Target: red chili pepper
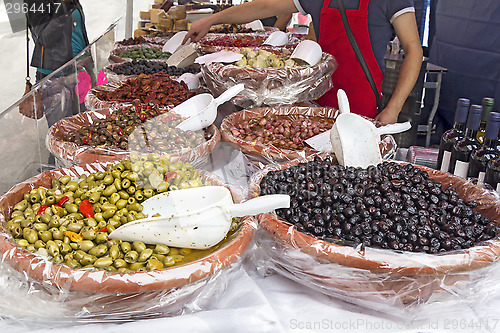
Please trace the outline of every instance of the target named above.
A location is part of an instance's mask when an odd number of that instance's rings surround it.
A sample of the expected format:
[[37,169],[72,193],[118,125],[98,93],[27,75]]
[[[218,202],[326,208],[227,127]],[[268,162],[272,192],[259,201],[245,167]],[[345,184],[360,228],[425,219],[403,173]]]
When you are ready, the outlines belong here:
[[80,212],[86,217],[94,217],[94,212],[93,207],[89,200],[87,198],[80,203],[79,208]]
[[125,135],[124,134],[123,130],[120,128],[118,130],[118,134],[121,136]]
[[69,200],[69,197],[68,196],[64,196],[54,205],[62,207],[64,204],[65,203]]
[[105,227],[101,229],[96,232],[107,232],[108,231],[107,227]]
[[84,144],[88,144],[89,142],[89,140],[88,139],[84,139],[83,142]]
[[169,181],[177,177],[177,173],[174,171],[170,171],[172,172],[167,172],[164,178],[164,180],[167,182],[171,182]]
[[147,116],[147,114],[143,112],[142,111],[139,115],[140,120],[143,122],[146,120]]
[[47,205],[40,205],[40,207],[36,214],[39,215],[43,215],[45,211],[48,207]]

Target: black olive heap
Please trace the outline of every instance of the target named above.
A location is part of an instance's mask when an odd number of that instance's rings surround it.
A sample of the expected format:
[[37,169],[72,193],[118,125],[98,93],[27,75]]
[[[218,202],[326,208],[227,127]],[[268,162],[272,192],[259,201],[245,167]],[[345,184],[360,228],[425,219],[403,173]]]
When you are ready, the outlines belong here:
[[468,202],[461,198],[453,187],[442,188],[441,184],[429,178],[428,173],[409,164],[403,165],[392,162],[386,162],[366,169],[333,165],[328,157],[323,161],[318,156],[312,162],[299,164],[283,170],[269,172],[260,182],[260,195],[275,194],[288,194],[292,197],[290,209],[277,209],[277,215],[292,224],[297,230],[329,242],[356,246],[361,245],[371,247],[416,252],[436,253],[470,248],[479,243],[496,237],[500,233],[500,228],[488,218],[473,210],[477,204],[473,202]]
[[195,74],[200,72],[200,67],[191,66],[183,68],[179,68],[175,66],[168,66],[165,62],[149,61],[142,59],[134,60],[115,65],[110,69],[115,73],[121,75],[138,75],[142,73],[145,74],[154,74],[162,72],[171,76],[179,76],[185,73],[190,73]]

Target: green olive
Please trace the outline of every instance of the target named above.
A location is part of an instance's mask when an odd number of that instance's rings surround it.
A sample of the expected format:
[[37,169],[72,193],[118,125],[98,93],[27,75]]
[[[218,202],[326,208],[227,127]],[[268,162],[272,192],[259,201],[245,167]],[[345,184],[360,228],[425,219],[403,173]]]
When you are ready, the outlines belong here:
[[70,223],[67,227],[67,230],[70,231],[77,233],[79,233],[83,227],[85,225],[81,222],[77,221],[77,222]]
[[22,228],[30,228],[32,227],[34,223],[33,222],[33,218],[25,218],[27,219],[22,220],[20,224]]
[[109,203],[113,205],[117,205],[116,204],[121,198],[120,199],[120,194],[116,192],[111,195],[109,199]]
[[126,253],[132,250],[132,247],[130,243],[128,242],[122,242],[120,245],[122,252]]
[[112,176],[116,179],[120,179],[121,177],[121,171],[119,170],[115,170],[117,169],[111,171]]
[[30,228],[24,228],[23,231],[23,238],[25,238],[30,244],[34,244],[38,239],[38,236],[36,231]]
[[118,191],[122,190],[121,181],[119,178],[115,178],[114,183],[113,183],[117,191]]
[[132,263],[129,265],[129,269],[133,271],[142,271],[146,268],[144,263],[134,262],[136,263]]
[[182,255],[186,255],[190,254],[192,250],[189,248],[181,248],[179,251],[180,254]]
[[126,191],[122,190],[117,193],[120,195],[120,199],[127,200],[129,197],[130,196]]
[[181,262],[184,260],[184,256],[182,255],[171,255],[171,256],[174,260],[176,263]]
[[168,182],[162,181],[163,182],[159,183],[156,189],[158,193],[166,192],[168,190],[169,184]]
[[34,245],[36,249],[41,248],[45,248],[46,244],[46,243],[41,240],[37,240],[34,244]]
[[139,262],[144,262],[148,260],[151,256],[153,254],[153,250],[151,249],[146,249],[141,252],[140,252],[139,256],[137,260]]
[[89,202],[93,204],[99,202],[99,201],[101,194],[98,192],[94,192],[89,195]]
[[164,259],[163,264],[164,262],[164,266],[169,267],[175,265],[175,261],[173,257],[172,256],[168,256]]
[[99,203],[102,204],[108,203],[109,201],[107,197],[101,195],[100,200],[99,198]]
[[64,240],[65,234],[64,236],[64,232],[58,229],[54,229],[56,230],[52,231],[52,237],[55,241],[55,239],[60,240]]
[[128,211],[132,211],[141,212],[143,208],[140,204],[136,202],[136,203],[130,205],[130,204],[126,206],[126,207]]
[[78,248],[83,251],[86,252],[87,252],[96,245],[90,240],[83,240],[78,242]]
[[50,222],[51,218],[51,216],[49,214],[45,213],[41,215],[40,214],[40,218],[43,223],[48,224]]
[[59,215],[54,215],[51,219],[49,223],[48,222],[48,227],[51,228],[55,227],[57,228],[61,226],[61,221],[59,217]]
[[126,253],[124,259],[128,264],[136,262],[139,256],[138,252],[133,250]]
[[36,191],[30,194],[30,201],[32,204],[36,203],[40,201],[40,196],[38,192]]
[[163,269],[164,267],[164,265],[160,260],[156,259],[152,258],[154,259],[150,259],[147,261],[146,268],[149,270],[156,270]]
[[114,260],[115,260],[119,257],[120,253],[120,249],[119,249],[118,245],[112,245],[109,249],[109,256]]
[[167,245],[163,244],[157,244],[154,249],[154,253],[159,254],[165,255],[170,253],[170,249]]
[[153,254],[150,258],[150,259],[154,259],[153,258],[158,260],[162,262],[165,260],[166,256],[167,255],[157,254]]
[[85,254],[81,260],[80,261],[81,264],[85,266],[88,265],[92,265],[97,259],[96,257],[89,254]]
[[135,172],[131,172],[131,173],[127,175],[127,179],[128,179],[133,182],[137,181],[139,179],[139,175]]
[[25,198],[25,200],[23,200],[16,204],[13,208],[14,210],[18,210],[23,211],[28,207],[28,202]]
[[108,248],[106,244],[101,244],[94,247],[88,251],[89,254],[95,256],[99,258],[100,257],[104,256],[108,250]]
[[81,250],[78,250],[74,252],[74,258],[79,261],[81,261],[86,254],[85,252]]
[[64,185],[67,185],[70,180],[71,180],[71,177],[68,175],[64,175],[66,176],[61,176],[63,177],[59,178],[59,182]]
[[118,191],[117,190],[115,186],[116,185],[109,185],[103,192],[102,194],[105,196],[109,197],[110,196],[114,193]]
[[73,259],[66,259],[64,262],[64,264],[72,269],[76,269],[81,267],[77,260]]
[[54,257],[59,255],[60,254],[60,250],[59,247],[54,241],[50,240],[47,242],[46,243],[46,248],[49,254],[50,255]]
[[116,259],[113,264],[115,268],[119,269],[122,268],[126,268],[128,266],[126,261],[122,259]]
[[135,199],[140,202],[142,202],[144,199],[144,195],[142,191],[140,190],[136,190],[136,192],[134,194]]
[[90,229],[85,231],[81,234],[84,240],[89,240],[94,241],[92,240],[96,239],[97,235],[96,231],[92,229]]
[[108,233],[106,232],[98,232],[96,237],[94,241],[95,243],[100,244],[107,243]]
[[35,230],[38,232],[40,231],[44,231],[48,230],[48,225],[44,223],[34,223],[33,228]]
[[47,242],[53,239],[53,235],[52,232],[48,231],[42,231],[39,233],[39,237],[42,241]]
[[122,209],[126,207],[128,202],[127,200],[121,199],[116,202],[116,208],[118,209]]
[[140,253],[146,249],[146,246],[144,242],[140,241],[134,241],[132,244],[132,248],[139,253]]
[[76,192],[79,187],[77,182],[72,180],[66,184],[66,189],[67,191]]
[[131,186],[131,181],[127,178],[126,178],[122,180],[121,184],[121,188],[126,189]]
[[108,174],[104,176],[103,183],[108,186],[109,185],[113,184],[114,180],[114,177],[112,175]]
[[61,254],[65,255],[69,253],[73,250],[70,245],[66,243],[61,243],[63,244],[59,245],[60,250]]
[[98,223],[97,222],[94,218],[90,217],[89,217],[85,219],[84,218],[85,225],[90,227],[94,228],[96,227]]

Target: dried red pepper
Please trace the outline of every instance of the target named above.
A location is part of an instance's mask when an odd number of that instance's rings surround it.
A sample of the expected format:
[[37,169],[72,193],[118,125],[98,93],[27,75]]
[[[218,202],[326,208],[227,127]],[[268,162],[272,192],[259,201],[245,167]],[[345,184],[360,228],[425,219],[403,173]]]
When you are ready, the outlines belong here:
[[105,227],[99,230],[96,231],[98,232],[107,232],[108,231],[107,227]]
[[93,207],[89,200],[87,199],[86,199],[82,201],[79,206],[79,211],[86,217],[94,217],[94,212]]
[[69,202],[69,198],[68,196],[64,196],[54,205],[62,207],[68,200]]
[[40,207],[36,214],[39,215],[43,215],[45,211],[48,207],[47,205],[42,205],[44,204],[40,205]]
[[166,173],[164,179],[167,182],[171,182],[169,181],[177,177],[177,173],[175,171],[171,171]]

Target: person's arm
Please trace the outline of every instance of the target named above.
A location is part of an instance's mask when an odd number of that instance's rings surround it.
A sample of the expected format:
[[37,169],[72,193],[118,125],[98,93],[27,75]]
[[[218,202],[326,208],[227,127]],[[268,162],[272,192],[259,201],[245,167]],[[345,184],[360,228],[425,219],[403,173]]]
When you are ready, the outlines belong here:
[[275,23],[274,26],[275,27],[283,31],[286,30],[287,26],[289,22],[292,17],[292,13],[288,14],[286,14],[278,15]]
[[234,6],[222,11],[204,18],[195,21],[191,24],[191,28],[185,37],[183,43],[185,43],[190,37],[193,42],[198,41],[207,34],[212,25],[221,24],[241,24],[250,22],[257,19],[283,14],[291,14],[298,11],[294,4],[293,0],[253,0],[252,2],[244,3],[240,5]]
[[419,75],[422,62],[423,53],[417,27],[414,13],[405,13],[396,18],[393,22],[394,27],[399,40],[403,48],[405,56],[400,72],[395,90],[385,109],[374,118],[387,124],[397,122],[398,116]]

